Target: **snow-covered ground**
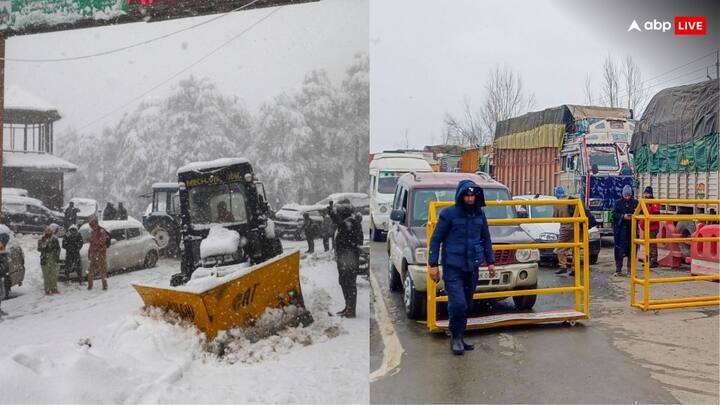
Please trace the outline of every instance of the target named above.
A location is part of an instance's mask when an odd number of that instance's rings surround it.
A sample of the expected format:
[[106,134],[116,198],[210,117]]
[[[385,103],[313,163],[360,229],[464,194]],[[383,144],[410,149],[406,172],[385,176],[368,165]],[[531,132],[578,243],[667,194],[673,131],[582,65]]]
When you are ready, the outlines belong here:
[[[76,284],[59,284],[60,295],[44,296],[35,236],[20,236],[26,255],[27,272],[24,286],[13,289],[10,299],[1,303],[8,315],[0,323],[0,403],[197,403],[296,402],[365,403],[369,401],[368,369],[369,365],[369,285],[365,277],[358,277],[358,318],[347,319],[330,316],[344,307],[333,256],[323,253],[301,259],[301,279],[305,301],[315,320],[311,326],[286,329],[272,336],[256,341],[236,331],[209,345],[196,329],[158,311],[142,312],[142,302],[131,286],[132,282],[167,285],[170,275],[178,271],[179,263],[170,259],[161,260],[156,268],[115,275],[109,278],[109,291],[97,289],[90,291]],[[306,243],[283,241],[285,248],[299,247],[304,252]],[[216,355],[220,346],[224,348],[223,356]]]

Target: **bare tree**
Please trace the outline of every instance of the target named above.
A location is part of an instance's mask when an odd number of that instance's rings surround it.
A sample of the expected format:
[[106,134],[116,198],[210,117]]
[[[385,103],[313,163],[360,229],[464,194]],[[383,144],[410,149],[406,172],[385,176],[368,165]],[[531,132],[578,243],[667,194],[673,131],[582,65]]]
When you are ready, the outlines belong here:
[[632,110],[637,115],[641,106],[646,100],[648,96],[648,91],[642,87],[643,82],[641,72],[638,65],[634,61],[631,55],[627,55],[624,61],[622,74],[626,91],[623,92],[623,96],[627,96],[627,108]]
[[586,74],[584,91],[585,95],[585,104],[588,105],[592,105],[594,100],[594,96],[592,86],[592,81],[591,76],[588,72],[587,76]]
[[618,87],[619,83],[619,70],[616,62],[612,55],[608,54],[602,66],[602,85],[601,94],[602,100],[611,107],[618,107],[618,97],[619,91]]
[[466,95],[464,99],[464,106],[462,116],[456,117],[448,113],[445,114],[444,123],[445,127],[442,141],[446,144],[453,144],[469,146],[480,146],[489,143],[493,139],[487,132],[483,131],[483,122],[481,118],[480,113],[473,110],[469,99]]
[[522,78],[509,67],[496,65],[496,67],[490,71],[488,79],[485,86],[486,92],[486,96],[485,101],[480,113],[484,129],[488,136],[488,140],[494,139],[496,124],[500,121],[514,117],[526,112],[534,106],[535,102],[534,94],[527,94],[524,88]]

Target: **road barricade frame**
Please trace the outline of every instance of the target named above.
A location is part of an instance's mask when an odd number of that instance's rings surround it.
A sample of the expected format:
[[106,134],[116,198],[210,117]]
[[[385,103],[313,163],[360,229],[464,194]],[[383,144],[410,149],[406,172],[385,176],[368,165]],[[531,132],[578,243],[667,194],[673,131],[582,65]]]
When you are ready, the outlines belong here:
[[[516,244],[493,244],[493,250],[541,249],[554,248],[573,248],[574,285],[569,287],[538,288],[530,290],[516,290],[474,293],[473,300],[533,295],[575,293],[575,307],[570,310],[558,310],[528,313],[520,312],[472,318],[468,319],[467,329],[482,329],[514,325],[559,322],[589,319],[589,252],[588,221],[583,204],[579,199],[563,199],[559,200],[541,200],[519,201],[511,200],[486,202],[487,206],[551,205],[556,206],[569,205],[575,207],[573,217],[487,219],[488,226],[507,225],[516,225],[530,223],[573,223],[573,242],[567,242]],[[437,296],[437,284],[429,277],[429,262],[426,266],[427,290],[427,326],[430,332],[439,333],[448,330],[447,321],[438,321],[437,316],[437,302],[447,302],[447,296]],[[439,217],[439,210],[454,205],[454,202],[430,202],[427,229],[427,248],[429,253],[431,239]],[[580,260],[582,250],[584,259]]]
[[[651,238],[649,232],[644,232],[643,238],[638,238],[637,226],[639,221],[643,221],[645,229],[650,229],[650,222],[673,221],[720,221],[720,215],[702,214],[650,214],[647,208],[647,204],[718,205],[720,208],[720,200],[686,199],[640,199],[637,207],[633,214],[631,222],[631,257],[630,280],[630,303],[632,307],[640,308],[644,311],[679,308],[720,305],[720,296],[700,296],[683,298],[663,299],[650,299],[650,286],[653,284],[702,281],[720,281],[720,275],[661,277],[650,278],[650,244],[667,244],[707,242],[715,242],[720,243],[720,237]],[[640,244],[644,247],[643,278],[638,278],[637,269],[637,248]],[[641,302],[637,302],[636,291],[638,285],[642,286],[643,297]]]

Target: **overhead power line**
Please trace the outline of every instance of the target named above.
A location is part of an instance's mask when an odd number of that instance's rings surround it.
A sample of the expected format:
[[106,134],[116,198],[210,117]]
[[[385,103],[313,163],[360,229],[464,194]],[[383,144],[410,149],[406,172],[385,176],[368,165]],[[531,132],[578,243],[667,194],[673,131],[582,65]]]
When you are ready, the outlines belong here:
[[280,6],[267,14],[231,38],[198,59],[164,80],[146,90],[142,93],[123,104],[108,112],[86,123],[79,128],[80,131],[89,127],[122,110],[134,103],[140,100],[152,92],[163,86],[199,64],[248,32],[284,7],[285,6]]
[[90,54],[58,58],[4,58],[5,62],[28,63],[51,63],[81,60],[110,55],[155,42],[181,33],[186,32],[213,22],[225,17],[230,14],[251,6],[256,3],[263,0],[254,0],[237,8],[209,19],[182,29],[165,34],[152,38],[121,47]]

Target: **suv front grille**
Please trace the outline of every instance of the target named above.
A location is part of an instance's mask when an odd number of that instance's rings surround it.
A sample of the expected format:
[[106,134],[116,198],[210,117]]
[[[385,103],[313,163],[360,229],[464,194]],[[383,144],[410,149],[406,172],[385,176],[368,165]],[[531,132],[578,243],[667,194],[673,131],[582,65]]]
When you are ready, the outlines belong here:
[[508,265],[514,263],[515,259],[515,254],[514,250],[494,250],[495,260],[495,265]]

